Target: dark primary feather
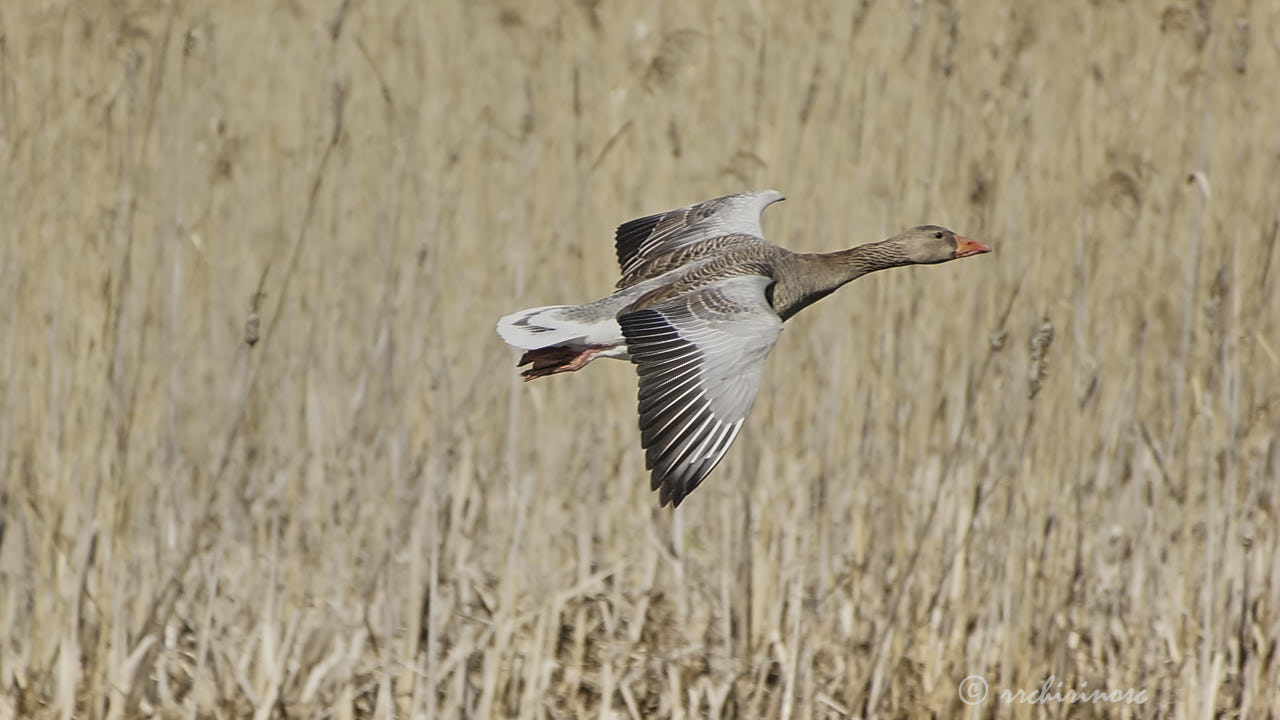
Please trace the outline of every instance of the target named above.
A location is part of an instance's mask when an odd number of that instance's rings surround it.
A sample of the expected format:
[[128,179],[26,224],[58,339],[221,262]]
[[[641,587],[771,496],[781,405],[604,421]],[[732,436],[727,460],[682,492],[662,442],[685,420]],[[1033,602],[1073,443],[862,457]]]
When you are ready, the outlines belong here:
[[620,225],[615,232],[615,248],[621,271],[618,288],[623,289],[697,259],[728,250],[747,239],[763,242],[759,217],[766,206],[783,199],[782,194],[770,189],[721,197],[681,208],[632,220]]
[[639,376],[638,408],[642,447],[646,454],[646,469],[651,470],[651,488],[660,490],[660,503],[677,505],[717,466],[736,437],[758,391],[764,360],[777,338],[781,322],[765,301],[764,290],[771,281],[757,274],[729,277],[659,305],[622,314],[618,319]]
[[[712,216],[727,203],[725,198],[717,198],[686,207],[635,219],[618,226],[615,235],[615,247],[620,268],[624,278],[643,262],[646,255],[651,254],[666,241],[676,238],[684,230]],[[620,280],[619,287],[623,286]]]
[[660,503],[678,505],[706,476],[724,456],[733,434],[724,431],[737,423],[723,421],[714,415],[699,382],[700,353],[695,345],[684,340],[659,312],[650,309],[624,315],[620,320],[634,361],[639,365],[640,385],[638,400],[642,445],[646,452],[646,469],[651,471],[651,490],[660,490]]

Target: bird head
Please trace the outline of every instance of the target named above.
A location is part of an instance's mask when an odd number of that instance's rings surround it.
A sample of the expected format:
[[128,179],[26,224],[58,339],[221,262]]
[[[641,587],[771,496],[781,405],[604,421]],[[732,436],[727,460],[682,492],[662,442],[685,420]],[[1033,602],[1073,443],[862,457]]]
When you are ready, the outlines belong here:
[[991,247],[940,226],[932,225],[924,225],[912,228],[899,235],[897,240],[906,256],[913,264],[935,264],[973,255],[991,252]]

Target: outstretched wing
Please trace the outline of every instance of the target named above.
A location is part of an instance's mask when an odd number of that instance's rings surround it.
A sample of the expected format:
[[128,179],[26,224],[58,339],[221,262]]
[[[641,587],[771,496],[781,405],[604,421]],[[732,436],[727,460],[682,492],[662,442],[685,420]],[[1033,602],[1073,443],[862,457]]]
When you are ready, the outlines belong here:
[[651,489],[660,489],[660,503],[678,505],[720,462],[738,433],[759,391],[765,359],[777,340],[782,321],[767,301],[764,293],[772,280],[756,274],[726,278],[702,289],[652,307],[623,314],[618,318],[632,361],[638,366],[639,382],[638,405],[642,443],[646,456],[646,468],[651,470]]
[[649,277],[645,270],[646,263],[656,258],[701,242],[728,235],[745,235],[762,237],[760,218],[764,209],[774,202],[784,199],[782,194],[773,189],[725,196],[686,207],[628,221],[617,228],[615,235],[615,247],[622,275],[617,287],[624,288]]

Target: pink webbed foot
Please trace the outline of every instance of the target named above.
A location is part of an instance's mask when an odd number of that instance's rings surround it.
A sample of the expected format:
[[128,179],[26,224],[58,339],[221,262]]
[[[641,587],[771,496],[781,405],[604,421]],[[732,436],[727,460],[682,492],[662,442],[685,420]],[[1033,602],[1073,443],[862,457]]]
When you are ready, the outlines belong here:
[[608,348],[604,346],[594,346],[579,350],[561,346],[528,351],[522,357],[518,366],[532,363],[532,367],[523,371],[521,375],[525,382],[537,378],[565,372],[572,372],[582,369],[598,354]]

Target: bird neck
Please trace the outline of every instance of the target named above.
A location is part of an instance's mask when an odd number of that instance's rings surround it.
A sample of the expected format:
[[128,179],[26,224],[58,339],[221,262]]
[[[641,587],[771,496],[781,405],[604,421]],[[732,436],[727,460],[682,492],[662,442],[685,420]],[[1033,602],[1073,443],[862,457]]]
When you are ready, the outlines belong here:
[[789,259],[775,289],[774,298],[775,309],[784,320],[851,281],[871,272],[911,264],[901,244],[895,237],[887,240],[861,245],[850,249],[826,253],[794,253]]

